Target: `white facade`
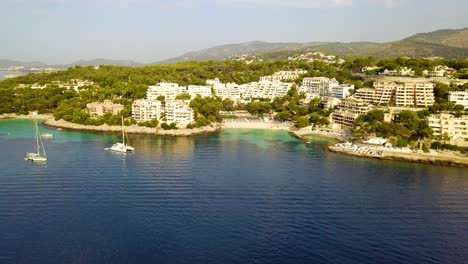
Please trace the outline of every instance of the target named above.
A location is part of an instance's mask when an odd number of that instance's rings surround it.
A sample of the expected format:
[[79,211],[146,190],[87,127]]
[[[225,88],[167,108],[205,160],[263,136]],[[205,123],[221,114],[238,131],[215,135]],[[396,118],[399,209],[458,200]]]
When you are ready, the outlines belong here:
[[296,80],[302,74],[304,74],[308,71],[302,70],[295,70],[291,71],[281,71],[277,72],[270,76],[262,76],[260,79],[260,81],[269,81],[273,82],[275,81],[292,80]]
[[273,99],[277,97],[281,97],[285,96],[293,84],[291,83],[286,83],[278,81],[273,82],[269,81],[262,81],[258,82],[253,82],[239,86],[239,90],[242,98],[246,99],[251,98],[266,98]]
[[192,99],[199,95],[202,97],[210,97],[212,96],[212,92],[211,87],[207,86],[193,85],[188,85],[185,91],[186,93],[190,94]]
[[322,98],[331,97],[335,97],[341,99],[345,98],[350,96],[350,90],[354,89],[354,85],[341,84],[335,79],[331,79],[324,77],[308,77],[303,79],[302,85],[299,87],[298,92],[301,93],[305,93],[307,101],[308,100],[318,97]]
[[172,100],[174,101],[170,101],[166,102],[165,110],[166,114],[167,123],[175,123],[179,126],[186,126],[189,124],[194,122],[194,113],[193,109],[189,107],[190,101],[180,100]]
[[344,128],[350,128],[354,127],[356,119],[361,115],[366,113],[370,110],[368,104],[362,100],[350,97],[350,98],[343,99],[339,105],[337,105],[337,109],[332,113],[332,119],[333,123],[340,125]]
[[161,96],[165,96],[165,100],[174,100],[177,95],[181,93],[185,90],[184,87],[180,87],[178,84],[174,83],[159,83],[157,84],[149,87],[147,91],[147,99],[152,100],[157,100],[157,97]]
[[465,109],[468,109],[468,90],[464,90],[466,91],[455,91],[449,92],[448,99],[449,101],[454,102],[454,103],[459,105],[463,105]]
[[445,133],[449,136],[451,141],[468,140],[468,116],[464,115],[458,118],[450,114],[446,113],[440,113],[442,114],[432,115],[428,118],[428,124],[433,130],[436,137],[442,137]]
[[[397,106],[410,107],[425,107],[433,105],[435,101],[433,89],[434,87],[433,83],[425,81],[418,81],[395,82],[374,82],[374,91],[367,89],[358,89],[354,97],[376,105],[387,105],[392,102]],[[372,95],[372,101],[370,100]]]
[[383,73],[382,73],[383,75],[400,76],[414,76],[415,74],[414,70],[411,69],[406,67],[403,67],[397,70],[391,70],[385,69]]
[[149,121],[153,119],[156,119],[161,120],[162,113],[164,112],[163,110],[162,103],[161,101],[145,99],[138,99],[140,100],[135,100],[132,105],[132,116],[136,121],[140,122],[145,121]]

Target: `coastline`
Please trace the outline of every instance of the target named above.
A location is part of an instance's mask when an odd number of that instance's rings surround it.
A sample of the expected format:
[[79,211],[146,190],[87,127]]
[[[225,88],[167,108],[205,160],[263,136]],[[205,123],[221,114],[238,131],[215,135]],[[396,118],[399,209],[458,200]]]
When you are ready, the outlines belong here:
[[444,153],[439,153],[436,155],[432,154],[420,153],[416,153],[412,152],[408,153],[388,151],[384,151],[380,154],[376,154],[356,152],[352,151],[339,147],[336,145],[332,145],[327,148],[332,152],[353,156],[364,158],[384,160],[393,160],[410,162],[417,163],[422,163],[434,165],[438,165],[460,167],[468,167],[468,158],[458,156],[454,154]]
[[[287,123],[261,122],[225,122],[221,123],[216,123],[206,127],[190,129],[164,130],[160,128],[155,128],[143,127],[134,125],[125,127],[126,133],[133,134],[159,135],[162,136],[188,136],[204,134],[216,132],[223,129],[256,129],[279,130],[285,131],[301,139],[307,136],[312,135],[338,140],[340,142],[348,142],[348,137],[344,132],[330,129],[316,129],[312,130],[310,127],[296,130],[291,127],[291,124]],[[468,158],[448,153],[438,153],[434,154],[418,153],[413,152],[409,153],[397,152],[386,150],[380,154],[355,152],[340,147],[335,144],[328,146],[328,150],[332,152],[363,158],[386,160],[393,160],[436,165],[464,167],[468,167]],[[6,114],[2,114],[0,119],[36,119],[43,120],[46,126],[70,130],[107,133],[120,133],[122,128],[118,126],[103,125],[99,126],[83,125],[73,123],[62,120],[55,120],[51,114],[26,115]]]
[[[217,132],[221,127],[217,124],[212,124],[214,125],[201,128],[187,129],[168,130],[164,130],[161,128],[152,128],[139,126],[135,125],[129,126],[124,127],[125,132],[129,134],[144,134],[151,135],[174,136],[188,136],[208,133]],[[72,123],[64,120],[56,120],[52,118],[48,118],[44,123],[46,126],[65,129],[68,130],[74,130],[96,132],[102,132],[119,133],[123,130],[121,126],[110,126],[105,124],[100,126],[83,125],[79,124]]]

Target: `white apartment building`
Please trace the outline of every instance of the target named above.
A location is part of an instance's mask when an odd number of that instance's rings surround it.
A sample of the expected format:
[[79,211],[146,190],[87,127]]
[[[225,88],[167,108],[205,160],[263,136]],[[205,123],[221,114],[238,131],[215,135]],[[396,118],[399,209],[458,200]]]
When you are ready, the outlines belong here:
[[174,100],[177,95],[184,92],[185,88],[186,87],[180,87],[178,84],[174,83],[159,83],[157,84],[149,87],[147,91],[147,99],[152,100],[157,100],[157,97],[161,96],[165,96],[165,100]]
[[461,140],[462,141],[468,140],[468,116],[464,115],[458,118],[450,114],[446,113],[440,113],[442,114],[432,115],[428,117],[428,124],[433,130],[436,137],[441,137],[446,134],[450,137],[450,141],[452,142]]
[[179,126],[183,126],[184,127],[191,123],[195,122],[194,117],[194,113],[193,109],[189,107],[190,101],[180,100],[172,100],[174,101],[170,101],[166,102],[165,109],[167,123],[175,123]]
[[208,86],[212,87],[214,95],[224,100],[224,99],[229,98],[232,100],[237,101],[241,100],[241,94],[239,85],[235,83],[228,83],[224,84],[219,81],[219,78],[216,78],[212,80],[207,80],[206,82]]
[[[354,97],[376,105],[387,105],[393,102],[396,106],[411,107],[424,107],[431,106],[435,101],[433,89],[434,87],[433,83],[425,81],[413,80],[415,81],[393,82],[375,82],[373,91],[368,89],[358,89]],[[371,96],[373,96],[372,102],[371,100]]]
[[276,72],[272,75],[268,76],[264,76],[260,77],[260,81],[268,81],[273,82],[277,81],[290,80],[294,80],[298,78],[302,74],[304,74],[308,71],[302,70],[294,70],[290,71],[282,71]]
[[370,110],[368,104],[363,100],[350,97],[343,99],[339,105],[337,105],[337,109],[333,112],[332,117],[332,122],[339,125],[344,128],[350,128],[354,127],[356,119],[361,115],[366,113]]
[[278,81],[273,82],[269,81],[262,81],[258,82],[253,82],[239,86],[240,96],[245,99],[252,98],[266,98],[273,99],[277,97],[281,97],[285,96],[293,84],[291,83],[286,83]]
[[346,84],[342,84],[337,86],[335,85],[331,87],[330,88],[330,92],[329,96],[334,97],[339,99],[343,99],[349,97],[351,93],[350,90],[352,90],[356,87],[353,85]]
[[[190,94],[192,99],[199,95],[202,97],[210,97],[212,96],[212,92],[211,87],[207,86],[193,85],[188,85],[185,91],[183,92]],[[182,89],[183,91],[183,86]]]
[[415,74],[414,70],[411,69],[406,67],[403,67],[397,70],[391,70],[385,69],[383,73],[382,73],[383,75],[398,76],[414,76]]
[[434,77],[442,77],[449,74],[453,73],[455,70],[444,65],[439,65],[430,70],[425,70],[423,71],[423,75]]
[[375,89],[371,88],[359,88],[361,89],[357,89],[355,94],[352,96],[355,98],[363,100],[364,102],[368,104],[372,104],[374,102],[375,94]]
[[397,89],[397,83],[393,82],[375,82],[374,85],[375,93],[373,103],[377,105],[389,104],[391,101],[395,101],[395,92]]
[[156,119],[161,120],[162,113],[164,112],[164,109],[161,101],[145,99],[138,99],[140,100],[135,100],[132,105],[132,116],[136,121],[140,122],[149,121],[153,119]]
[[340,85],[336,79],[331,79],[324,77],[308,77],[303,79],[302,85],[299,87],[298,92],[301,93],[305,93],[306,97],[306,100],[310,100],[316,97],[324,98],[329,97],[334,97],[342,99],[348,97],[350,94],[350,90],[354,89],[354,85],[350,85],[344,84]]
[[468,109],[468,89],[464,91],[455,91],[449,92],[448,99],[449,101],[454,102],[454,103],[459,105],[463,105],[465,109]]

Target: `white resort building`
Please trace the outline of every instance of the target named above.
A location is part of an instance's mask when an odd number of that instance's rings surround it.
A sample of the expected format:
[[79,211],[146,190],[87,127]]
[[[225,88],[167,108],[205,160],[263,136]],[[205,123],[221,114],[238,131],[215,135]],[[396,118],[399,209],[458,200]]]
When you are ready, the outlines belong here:
[[271,81],[269,82],[288,80],[296,80],[302,74],[304,74],[308,72],[304,70],[293,70],[291,71],[282,71],[276,72],[272,75],[268,76],[264,76],[260,77],[260,81]]
[[394,82],[396,81],[388,82],[374,82],[374,89],[364,88],[357,90],[353,97],[357,98],[376,105],[387,105],[393,103],[397,106],[408,107],[424,107],[431,106],[435,101],[433,90],[434,86],[431,82],[415,80],[415,81]]
[[458,118],[448,113],[440,113],[442,114],[432,115],[428,118],[428,124],[433,130],[435,136],[442,138],[444,134],[449,136],[451,142],[464,141],[468,140],[468,116],[464,115]]
[[459,105],[463,105],[465,109],[468,109],[468,90],[464,90],[466,91],[455,91],[449,92],[448,99],[449,101],[454,102],[454,103]]
[[331,97],[342,99],[350,96],[350,90],[354,89],[354,85],[341,84],[335,79],[331,79],[324,77],[308,77],[303,79],[302,85],[299,87],[298,92],[301,93],[305,93],[307,101],[308,100],[318,97],[322,98]]
[[368,104],[363,100],[350,97],[342,100],[340,104],[338,104],[337,109],[333,112],[332,117],[332,123],[339,125],[343,128],[353,128],[355,124],[356,119],[361,115],[366,113],[370,110]]

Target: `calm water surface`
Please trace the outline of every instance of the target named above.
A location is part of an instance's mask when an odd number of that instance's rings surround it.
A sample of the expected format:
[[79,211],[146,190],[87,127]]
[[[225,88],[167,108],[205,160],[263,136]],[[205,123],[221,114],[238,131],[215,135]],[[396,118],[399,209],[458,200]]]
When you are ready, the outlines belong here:
[[48,165],[34,165],[23,160],[25,152],[34,150],[34,122],[26,120],[7,120],[0,123],[0,263],[464,263],[468,257],[468,173],[466,169],[354,158],[324,151],[327,141],[315,137],[302,142],[286,133],[277,131],[227,130],[216,134],[192,137],[166,137],[130,136],[136,151],[133,155],[119,155],[104,151],[118,136],[59,131],[41,127],[42,132],[52,133],[54,138],[45,141],[49,161]]

